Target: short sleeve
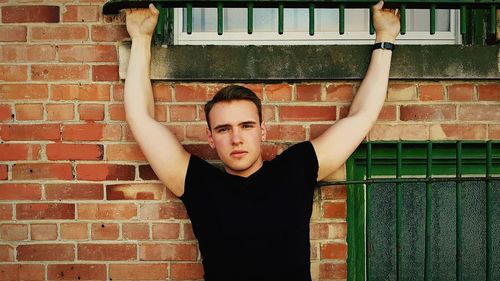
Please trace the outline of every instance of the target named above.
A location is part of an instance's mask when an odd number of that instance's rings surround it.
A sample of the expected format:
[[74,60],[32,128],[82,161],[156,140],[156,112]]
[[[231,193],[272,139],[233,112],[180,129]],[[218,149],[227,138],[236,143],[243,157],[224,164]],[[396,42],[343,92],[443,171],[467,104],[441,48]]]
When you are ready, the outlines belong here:
[[191,154],[186,175],[185,179],[184,192],[179,198],[187,205],[196,197],[202,196],[203,189],[206,185],[206,181],[213,177],[218,170],[213,166],[209,163],[202,159],[196,156]]
[[311,184],[316,186],[319,166],[317,156],[313,146],[310,141],[306,141],[294,145],[285,150],[285,151],[274,159],[273,162],[276,161],[278,165],[294,173],[294,174],[289,175],[293,177],[297,175],[304,177],[307,184]]

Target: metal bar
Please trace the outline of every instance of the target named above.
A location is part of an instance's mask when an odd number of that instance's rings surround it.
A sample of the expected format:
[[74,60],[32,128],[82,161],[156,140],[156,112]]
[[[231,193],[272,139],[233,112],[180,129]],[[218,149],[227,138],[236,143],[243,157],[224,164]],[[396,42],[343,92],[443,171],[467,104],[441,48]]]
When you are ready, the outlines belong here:
[[497,23],[496,18],[496,5],[491,5],[490,8],[490,15],[489,20],[490,34],[496,34]]
[[247,9],[247,30],[248,34],[252,34],[253,32],[253,9],[254,5],[253,2],[248,2]]
[[167,15],[167,9],[160,6],[158,6],[159,14],[158,20],[157,24],[155,28],[155,34],[158,36],[162,36],[164,31]]
[[[462,272],[463,274],[462,265],[462,182],[457,180],[456,185],[456,281],[462,281]],[[457,178],[462,178],[462,142],[458,141],[456,145],[456,174]]]
[[315,27],[315,7],[314,3],[310,3],[309,6],[309,35],[314,35]]
[[[431,233],[432,223],[432,186],[431,182],[426,182],[426,201],[425,224],[425,253],[424,276],[424,281],[428,281],[431,280],[431,239],[432,231]],[[427,142],[427,161],[426,178],[429,179],[432,177],[432,142]]]
[[[402,257],[402,251],[401,247],[402,235],[401,227],[402,213],[402,198],[401,183],[397,182],[396,185],[396,276],[396,280],[403,280],[401,267],[402,263],[401,261]],[[396,156],[397,160],[396,171],[396,178],[401,178],[402,168],[402,143],[398,141],[397,145],[397,149]]]
[[494,176],[488,177],[463,177],[459,178],[455,177],[435,177],[427,179],[428,178],[402,178],[398,179],[392,178],[393,179],[383,178],[376,178],[364,180],[332,181],[324,181],[318,182],[319,186],[339,185],[354,184],[362,184],[385,183],[422,183],[449,182],[453,182],[476,181],[486,181],[484,180],[500,181],[500,177]]
[[186,18],[187,16],[187,21],[186,28],[187,34],[192,34],[192,3],[187,3],[186,5],[187,13]]
[[369,13],[369,31],[370,35],[373,35],[375,32],[375,30],[373,22],[373,6],[374,5],[370,6]]
[[223,33],[223,6],[222,2],[218,2],[217,5],[217,25],[218,35],[222,35]]
[[341,35],[345,33],[345,4],[343,3],[341,3],[339,7],[339,32]]
[[431,4],[430,10],[430,34],[435,34],[436,28],[436,4]]
[[[493,259],[492,255],[493,253],[492,230],[491,226],[493,222],[492,216],[493,186],[491,179],[486,179],[486,202],[487,206],[486,215],[486,268],[486,281],[493,281]],[[486,177],[489,178],[492,173],[492,142],[488,141],[486,144]]]
[[400,31],[401,35],[407,34],[406,33],[406,4],[401,4],[399,12],[400,12]]
[[283,2],[281,2],[279,3],[278,12],[278,32],[279,34],[283,34],[284,24],[284,6]]
[[460,31],[462,35],[466,34],[467,28],[467,9],[465,5],[461,5],[460,8]]
[[[371,269],[369,261],[370,257],[370,247],[371,243],[370,239],[371,239],[370,233],[371,219],[370,217],[371,213],[371,185],[369,182],[366,186],[366,251],[366,280],[370,280],[371,273]],[[372,173],[372,144],[367,142],[367,156],[366,175],[366,179],[371,179]]]

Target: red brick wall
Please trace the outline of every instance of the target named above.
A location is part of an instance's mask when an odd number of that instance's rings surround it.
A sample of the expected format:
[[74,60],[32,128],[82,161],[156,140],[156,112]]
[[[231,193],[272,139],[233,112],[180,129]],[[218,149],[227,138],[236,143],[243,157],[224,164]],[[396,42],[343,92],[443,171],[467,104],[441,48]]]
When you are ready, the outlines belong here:
[[[1,13],[0,42],[0,280],[194,280],[203,278],[200,257],[187,215],[182,203],[160,185],[134,141],[124,121],[123,98],[123,84],[118,78],[117,41],[128,37],[119,17],[103,17],[101,11],[102,1],[0,0]],[[387,101],[378,123],[368,136],[372,140],[500,139],[500,83],[480,81],[392,81]],[[263,99],[265,118],[270,129],[264,152],[266,158],[273,157],[288,144],[316,136],[334,121],[345,116],[359,82],[330,81],[310,84],[249,84]],[[313,275],[315,280],[346,279],[346,191],[344,186],[323,187],[316,197],[311,232]],[[190,151],[209,159],[215,159],[215,153],[205,145],[203,104],[222,84],[195,84],[155,83],[154,88],[156,101],[156,118],[169,126]],[[342,178],[345,173],[342,169],[331,178]]]

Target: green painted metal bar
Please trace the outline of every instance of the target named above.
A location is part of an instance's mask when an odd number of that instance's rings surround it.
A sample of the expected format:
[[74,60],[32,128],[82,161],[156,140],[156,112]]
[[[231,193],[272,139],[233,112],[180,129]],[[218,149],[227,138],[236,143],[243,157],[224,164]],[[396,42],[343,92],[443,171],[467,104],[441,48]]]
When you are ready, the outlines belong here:
[[309,35],[313,36],[315,31],[315,7],[314,3],[310,3],[309,8]]
[[488,177],[463,177],[459,178],[455,177],[433,177],[429,179],[427,178],[403,178],[399,179],[393,178],[379,178],[368,180],[360,180],[326,181],[322,181],[317,184],[320,186],[341,185],[352,184],[363,184],[386,183],[426,183],[449,182],[454,182],[477,181],[483,181],[487,180],[496,181],[500,181],[500,177],[492,176]]
[[278,32],[279,34],[283,34],[284,26],[284,6],[283,2],[281,2],[279,3],[278,12]]
[[167,9],[160,6],[160,7],[156,8],[158,9],[160,13],[159,15],[157,24],[155,28],[155,35],[159,36],[163,36],[164,32],[165,25],[167,18]]
[[[370,216],[371,214],[371,185],[369,182],[366,186],[366,251],[365,249],[366,257],[366,280],[370,281],[371,273],[371,269],[369,261],[370,257],[370,247],[371,243],[370,241],[371,235],[370,237],[371,230],[370,232],[371,220]],[[371,179],[372,173],[372,143],[367,143],[367,152],[366,175],[366,179]]]
[[218,2],[217,5],[217,27],[218,35],[222,35],[223,33],[223,4],[222,2]]
[[375,30],[373,22],[373,13],[372,8],[373,10],[373,6],[374,5],[370,6],[369,13],[369,34],[372,35],[375,33]]
[[253,10],[254,6],[253,2],[248,2],[247,9],[247,30],[248,34],[252,34],[253,32]]
[[341,35],[345,33],[345,4],[343,3],[341,3],[339,7],[339,32]]
[[[426,200],[425,223],[425,252],[424,275],[424,280],[427,281],[431,280],[431,252],[432,218],[432,186],[431,182],[426,182]],[[432,177],[432,151],[433,147],[432,142],[427,142],[427,154],[426,161],[427,159],[426,178],[429,179]]]
[[[402,247],[401,249],[402,243],[402,230],[401,232],[402,224],[402,192],[401,187],[402,189],[402,184],[398,182],[396,185],[396,276],[396,280],[403,280],[402,271]],[[396,168],[396,178],[398,179],[402,177],[402,143],[398,141],[397,146],[396,159],[397,163]]]
[[[456,185],[456,281],[463,281],[462,250],[463,250],[462,243],[462,182],[457,180]],[[462,142],[458,141],[456,145],[456,174],[457,178],[462,178]]]
[[462,35],[466,34],[467,30],[467,8],[465,5],[461,5],[460,8],[460,32]]
[[496,34],[497,23],[496,16],[496,7],[495,5],[491,5],[490,8],[489,26],[490,28],[489,33],[492,34]]
[[406,34],[406,11],[407,5],[405,4],[401,4],[399,11],[400,15],[400,32],[402,35]]
[[[486,182],[486,203],[487,207],[486,214],[486,268],[486,281],[493,281],[493,253],[492,228],[491,226],[493,222],[492,205],[493,199],[493,183],[491,179],[487,179]],[[492,142],[488,141],[486,144],[486,177],[491,177],[493,164],[492,163]]]
[[186,30],[187,34],[192,34],[192,3],[187,3],[186,6],[186,19],[187,21],[186,26]]
[[436,4],[431,4],[430,10],[430,34],[435,34],[436,28]]

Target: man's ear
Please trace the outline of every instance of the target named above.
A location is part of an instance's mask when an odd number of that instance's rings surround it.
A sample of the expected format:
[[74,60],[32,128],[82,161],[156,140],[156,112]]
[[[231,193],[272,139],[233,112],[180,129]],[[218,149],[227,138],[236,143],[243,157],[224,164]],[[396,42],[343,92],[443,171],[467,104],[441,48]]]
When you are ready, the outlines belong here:
[[215,148],[214,141],[213,139],[211,130],[207,127],[206,130],[207,138],[209,146],[213,149]]
[[261,140],[264,141],[266,140],[267,134],[267,128],[264,121],[263,121],[261,125]]

